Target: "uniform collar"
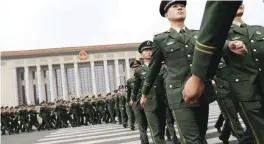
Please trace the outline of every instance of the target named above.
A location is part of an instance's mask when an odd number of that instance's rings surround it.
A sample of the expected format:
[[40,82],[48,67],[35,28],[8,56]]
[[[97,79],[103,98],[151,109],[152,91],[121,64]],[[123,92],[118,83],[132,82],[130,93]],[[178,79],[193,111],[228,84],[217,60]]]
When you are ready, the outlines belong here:
[[186,30],[186,27],[181,28],[177,27],[171,27],[179,33],[180,33],[180,31],[181,29]]

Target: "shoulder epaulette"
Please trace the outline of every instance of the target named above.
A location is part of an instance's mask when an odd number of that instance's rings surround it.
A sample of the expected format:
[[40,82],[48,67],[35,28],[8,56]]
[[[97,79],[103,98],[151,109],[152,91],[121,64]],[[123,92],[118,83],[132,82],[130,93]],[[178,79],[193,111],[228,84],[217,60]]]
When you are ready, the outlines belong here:
[[192,29],[189,31],[196,32],[200,30],[196,30]]
[[165,31],[154,35],[155,38],[156,36],[169,33],[169,31]]
[[250,25],[253,27],[262,27],[264,26],[258,25]]

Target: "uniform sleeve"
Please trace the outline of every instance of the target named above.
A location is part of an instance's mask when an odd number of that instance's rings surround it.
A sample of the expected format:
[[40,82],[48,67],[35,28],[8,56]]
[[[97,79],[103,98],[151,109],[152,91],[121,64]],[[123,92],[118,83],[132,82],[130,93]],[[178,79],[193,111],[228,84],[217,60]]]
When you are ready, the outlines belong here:
[[130,84],[130,80],[131,79],[127,80],[127,102],[129,102],[130,101],[132,89]]
[[136,101],[136,98],[139,92],[141,84],[140,73],[140,69],[137,69],[135,73],[135,77],[134,86],[135,86],[133,90],[132,100],[135,101]]
[[161,51],[159,42],[156,40],[154,40],[152,48],[152,55],[151,60],[149,64],[149,70],[146,77],[145,81],[142,88],[142,94],[146,96],[147,95],[148,95],[155,80],[160,71],[162,64],[161,62],[164,60],[163,55]]
[[214,76],[215,72],[220,60],[222,51],[221,50],[223,47],[232,23],[232,22],[241,3],[241,1],[207,1],[199,34],[195,47],[193,59],[192,73],[197,76],[201,78],[202,80],[206,81],[210,79]]

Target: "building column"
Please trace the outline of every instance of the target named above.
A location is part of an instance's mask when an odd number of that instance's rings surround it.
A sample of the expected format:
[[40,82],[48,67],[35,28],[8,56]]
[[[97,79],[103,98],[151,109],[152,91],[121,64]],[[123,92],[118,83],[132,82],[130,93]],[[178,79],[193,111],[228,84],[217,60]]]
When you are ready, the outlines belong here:
[[126,67],[126,79],[129,79],[130,77],[130,67],[129,58],[127,58],[125,59]]
[[95,78],[95,70],[94,72],[95,68],[94,69],[95,65],[94,67],[94,61],[92,61],[90,62],[91,66],[91,70],[92,78],[92,82],[93,94],[96,95],[97,95],[96,83]]
[[106,89],[106,93],[110,92],[109,81],[108,73],[107,60],[105,60],[103,61],[104,65],[104,73],[105,79]]
[[63,94],[63,98],[64,100],[68,100],[68,91],[67,82],[65,68],[65,66],[62,62],[60,65],[61,71],[61,76],[62,84]]
[[29,67],[27,66],[24,67],[25,73],[24,72],[25,76],[25,87],[26,99],[27,105],[31,104],[31,99],[30,84],[29,69]]
[[56,92],[55,85],[54,80],[55,82],[55,78],[53,72],[53,68],[52,64],[49,64],[48,67],[49,71],[48,69],[49,73],[49,86],[51,98],[50,97],[52,103],[53,101],[54,103]]
[[80,97],[81,95],[80,82],[80,78],[78,64],[76,61],[74,64],[75,78],[75,83],[76,93],[77,97]]
[[117,58],[113,61],[115,61],[115,67],[116,81],[116,89],[120,84],[120,79],[119,68],[118,59]]
[[14,99],[15,97],[14,105],[17,106],[19,105],[19,101],[18,90],[18,84],[17,73],[17,69],[15,66],[13,69],[13,76],[14,90]]
[[44,94],[43,96],[42,82],[41,67],[40,65],[37,65],[37,79],[38,89],[39,95],[38,93],[39,97],[39,103],[41,103],[42,102],[44,98],[43,99]]

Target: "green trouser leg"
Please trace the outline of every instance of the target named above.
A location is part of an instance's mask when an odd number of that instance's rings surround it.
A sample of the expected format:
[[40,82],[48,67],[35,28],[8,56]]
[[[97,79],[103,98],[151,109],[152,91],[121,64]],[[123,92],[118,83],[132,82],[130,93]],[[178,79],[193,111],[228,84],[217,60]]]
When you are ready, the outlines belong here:
[[123,126],[126,127],[127,127],[127,123],[128,119],[126,112],[126,109],[124,105],[124,107],[120,106],[121,117]]
[[165,110],[160,110],[164,108],[160,107],[161,108],[154,110],[156,111],[146,111],[145,109],[146,118],[147,116],[148,123],[151,133],[151,134],[154,144],[166,144],[164,136],[165,134],[166,115]]
[[[215,126],[214,126],[215,128],[219,129],[219,131],[223,125],[223,122],[224,122],[224,117],[222,113],[219,116],[216,123],[215,123]],[[218,103],[219,104],[219,103]],[[221,109],[221,108],[220,109]],[[221,110],[222,111],[222,110]]]
[[120,111],[118,106],[116,109],[115,107],[116,116],[118,119],[119,124],[121,124],[121,116]]
[[253,136],[254,144],[263,144],[264,142],[264,117],[263,106],[261,101],[253,101],[251,102],[239,102],[239,106],[238,109],[239,113],[245,124],[247,128],[248,132],[248,134],[246,130],[245,135],[246,136],[250,137],[250,135]]
[[[140,134],[141,142],[143,142],[145,144],[149,144],[147,132],[147,125],[148,125],[147,121],[146,116],[143,109],[141,109],[134,107],[134,110],[135,116],[138,126]],[[135,107],[135,104],[134,105]]]
[[222,139],[227,141],[229,139],[231,132],[232,129],[234,133],[239,142],[242,142],[242,139],[244,135],[244,130],[239,120],[239,118],[237,114],[237,105],[230,99],[217,99],[217,101],[222,113],[224,116],[226,120],[226,121],[220,136]]
[[108,106],[108,110],[110,114],[111,120],[111,122],[114,122],[115,120],[113,109],[111,106]]
[[179,132],[181,140],[181,144],[207,144],[205,137],[207,129],[208,121],[209,109],[209,105],[204,103],[201,103],[199,107],[182,107],[177,109],[173,109],[173,113]]
[[132,106],[128,104],[127,103],[126,108],[127,112],[130,124],[130,127],[134,127],[135,121],[135,117]]
[[169,106],[166,106],[166,122],[167,128],[169,132],[170,135],[169,135],[176,144],[178,142],[178,138],[177,138],[175,129],[174,124],[175,120],[174,120],[171,109],[170,110]]

